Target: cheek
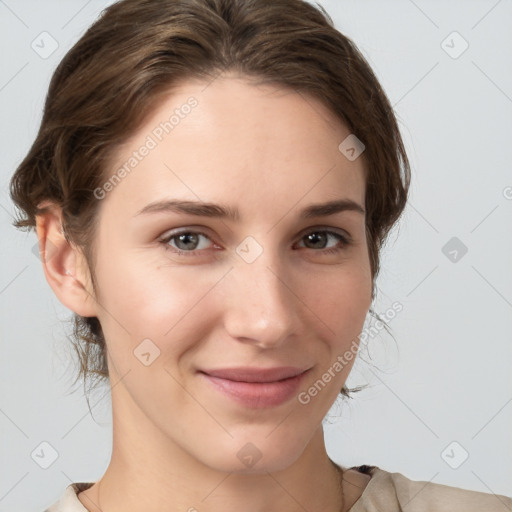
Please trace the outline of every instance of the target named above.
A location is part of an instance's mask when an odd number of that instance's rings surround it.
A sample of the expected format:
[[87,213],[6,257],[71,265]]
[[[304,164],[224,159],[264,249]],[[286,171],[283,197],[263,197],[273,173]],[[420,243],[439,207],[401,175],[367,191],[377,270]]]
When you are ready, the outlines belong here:
[[222,274],[211,270],[202,272],[196,267],[191,266],[180,268],[175,263],[173,267],[165,258],[153,259],[142,254],[131,257],[104,258],[96,270],[101,310],[100,321],[111,352],[115,351],[116,359],[121,358],[128,364],[133,356],[133,351],[147,338],[153,342],[164,357],[159,359],[176,357],[204,334],[214,314],[214,303],[210,297],[216,293],[212,289]]
[[330,279],[317,280],[313,293],[308,304],[312,304],[315,315],[319,317],[317,334],[322,329],[321,324],[328,325],[322,331],[323,341],[315,350],[318,363],[315,371],[303,384],[297,398],[298,404],[309,409],[312,420],[326,415],[338,396],[351,371],[356,360],[359,347],[359,339],[371,301],[371,279],[363,272],[347,272],[330,275]]
[[307,303],[319,317],[328,327],[334,344],[339,345],[360,334],[361,329],[371,304],[371,289],[372,283],[370,273],[357,268],[351,269],[346,268],[313,280],[308,285],[309,292]]

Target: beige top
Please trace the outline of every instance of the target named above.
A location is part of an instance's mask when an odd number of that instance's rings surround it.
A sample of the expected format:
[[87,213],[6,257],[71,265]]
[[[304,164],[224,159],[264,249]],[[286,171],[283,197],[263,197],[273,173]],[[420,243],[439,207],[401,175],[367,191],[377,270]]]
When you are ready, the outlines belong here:
[[[350,468],[371,475],[371,478],[360,497],[348,512],[512,512],[512,498],[501,495],[490,494],[462,489],[441,484],[431,483],[424,481],[414,481],[397,472],[391,473],[374,466],[361,466]],[[93,486],[93,482],[77,482],[69,485],[58,502],[49,507],[45,512],[88,512],[78,498],[76,494]]]

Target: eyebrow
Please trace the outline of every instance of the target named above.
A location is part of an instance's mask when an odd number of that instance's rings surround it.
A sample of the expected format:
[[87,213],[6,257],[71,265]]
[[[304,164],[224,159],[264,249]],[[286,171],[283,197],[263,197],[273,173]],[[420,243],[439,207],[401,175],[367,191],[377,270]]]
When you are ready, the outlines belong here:
[[[137,212],[135,216],[166,212],[180,213],[204,217],[218,218],[230,220],[234,222],[240,220],[240,213],[238,209],[225,205],[206,202],[201,202],[177,200],[168,199],[170,200],[162,200],[150,203]],[[354,211],[364,215],[366,210],[358,203],[350,199],[340,199],[324,203],[314,204],[308,206],[303,209],[300,214],[300,219],[305,219],[330,216],[345,211]]]

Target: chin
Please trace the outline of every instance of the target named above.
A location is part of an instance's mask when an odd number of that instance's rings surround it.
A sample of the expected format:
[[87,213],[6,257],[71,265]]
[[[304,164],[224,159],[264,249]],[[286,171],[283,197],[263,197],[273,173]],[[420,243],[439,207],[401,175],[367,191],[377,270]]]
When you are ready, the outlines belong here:
[[207,457],[202,454],[201,458],[206,465],[217,471],[240,474],[264,474],[278,472],[284,470],[293,464],[302,454],[309,439],[296,439],[288,437],[284,439],[276,434],[274,438],[266,432],[258,436],[252,436],[236,437],[224,443],[216,443],[214,450],[211,445],[204,453],[208,453]]

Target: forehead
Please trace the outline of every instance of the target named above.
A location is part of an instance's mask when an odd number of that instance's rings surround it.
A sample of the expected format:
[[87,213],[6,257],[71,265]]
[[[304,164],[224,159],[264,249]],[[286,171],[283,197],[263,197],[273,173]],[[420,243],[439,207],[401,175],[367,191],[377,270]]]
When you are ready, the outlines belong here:
[[138,130],[117,151],[109,174],[123,168],[125,176],[110,195],[135,208],[145,201],[170,195],[213,201],[228,194],[235,199],[243,200],[246,204],[278,201],[286,194],[288,202],[309,195],[314,199],[345,195],[364,204],[364,168],[363,157],[350,162],[339,150],[339,146],[350,134],[350,130],[319,101],[310,96],[279,85],[256,85],[245,77],[222,76],[209,83],[196,80],[182,82],[164,97]]

